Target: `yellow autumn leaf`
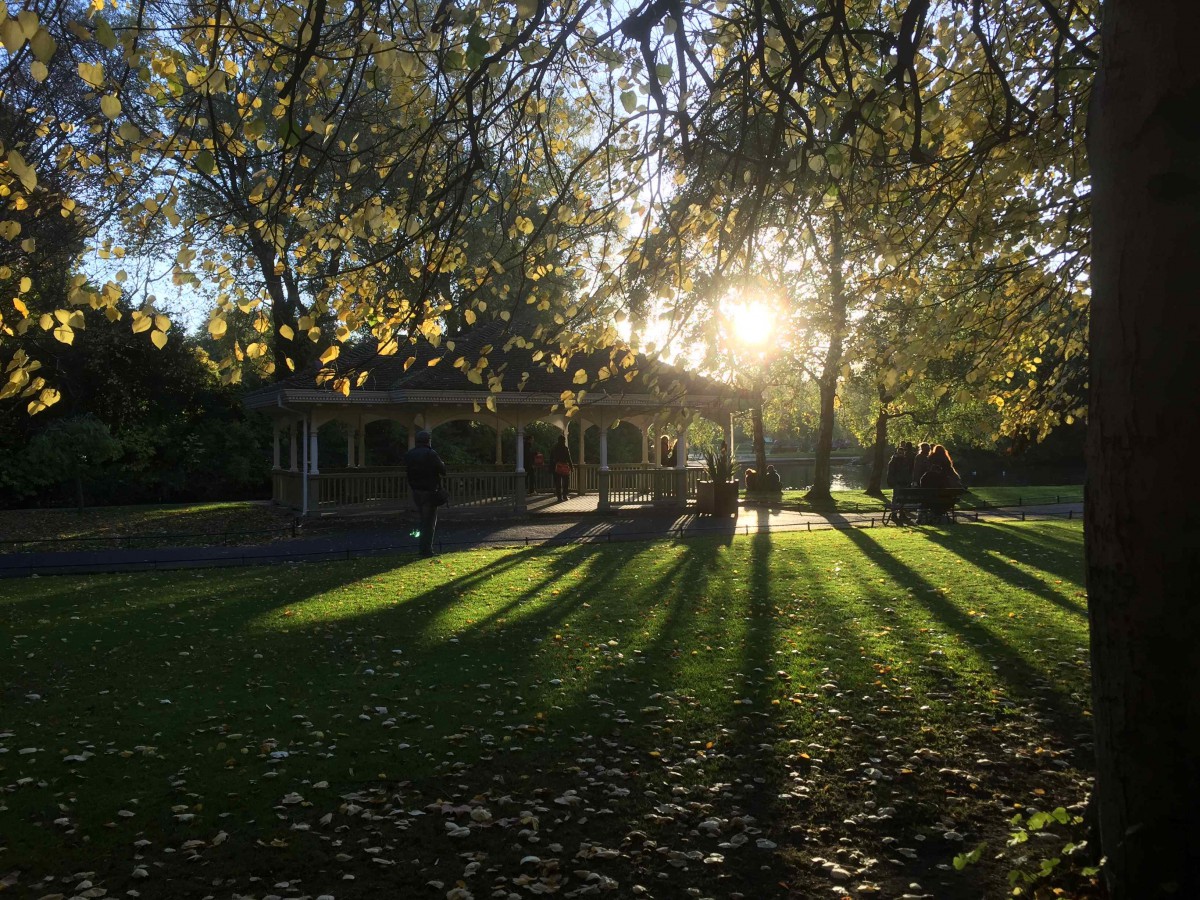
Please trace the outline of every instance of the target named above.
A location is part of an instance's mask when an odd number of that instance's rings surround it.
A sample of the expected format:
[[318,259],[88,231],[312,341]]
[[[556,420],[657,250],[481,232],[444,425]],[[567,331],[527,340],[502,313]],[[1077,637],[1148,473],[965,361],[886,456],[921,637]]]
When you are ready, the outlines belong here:
[[37,14],[31,10],[23,10],[17,14],[17,21],[21,29],[23,37],[28,40],[33,38],[39,29],[39,20]]
[[10,54],[16,54],[24,44],[24,36],[18,22],[11,18],[5,18],[0,24],[0,42]]
[[210,333],[213,338],[218,338],[225,334],[227,330],[227,323],[224,318],[217,317],[210,321],[209,328]]
[[66,325],[61,325],[53,330],[53,336],[61,342],[69,345],[73,343],[74,335],[74,330]]
[[279,334],[284,340],[291,341],[294,337],[294,331],[288,324],[284,324],[279,327]]
[[337,345],[330,345],[320,356],[320,361],[324,364],[328,364],[338,357],[341,348]]
[[150,337],[152,343],[160,350],[167,344],[168,339],[166,334],[163,331],[153,330]]
[[100,107],[102,112],[105,117],[111,120],[116,118],[122,112],[122,105],[120,99],[113,95],[104,95],[100,101]]
[[37,30],[30,40],[30,47],[37,61],[43,64],[48,63],[53,56],[57,48],[55,40],[43,26]]
[[94,63],[82,62],[78,64],[77,71],[81,78],[90,86],[94,88],[98,88],[104,83],[104,69],[102,63]]
[[26,191],[33,191],[37,184],[37,176],[33,168],[27,164],[22,155],[17,150],[10,150],[7,155],[8,164],[11,171],[17,175]]
[[587,372],[583,369],[578,369],[575,373],[573,379],[573,384],[585,384],[588,380]]
[[156,328],[164,332],[168,331],[171,325],[170,319],[166,316],[161,314],[156,314],[154,317],[154,324]]
[[39,83],[43,82],[48,76],[49,72],[47,67],[44,63],[35,60],[31,64],[30,69],[30,73],[34,80]]
[[141,333],[151,328],[152,324],[152,317],[140,312],[135,311],[132,316],[133,321],[132,330],[135,333]]

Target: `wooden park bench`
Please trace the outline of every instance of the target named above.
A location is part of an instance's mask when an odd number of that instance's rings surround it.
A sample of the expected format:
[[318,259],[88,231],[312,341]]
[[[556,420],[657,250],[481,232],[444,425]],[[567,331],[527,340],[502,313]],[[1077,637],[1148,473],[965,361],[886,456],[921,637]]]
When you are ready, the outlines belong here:
[[893,489],[892,501],[884,504],[883,524],[911,525],[916,524],[932,524],[944,518],[950,521],[956,521],[956,504],[959,498],[968,491],[963,488],[937,488],[903,487]]

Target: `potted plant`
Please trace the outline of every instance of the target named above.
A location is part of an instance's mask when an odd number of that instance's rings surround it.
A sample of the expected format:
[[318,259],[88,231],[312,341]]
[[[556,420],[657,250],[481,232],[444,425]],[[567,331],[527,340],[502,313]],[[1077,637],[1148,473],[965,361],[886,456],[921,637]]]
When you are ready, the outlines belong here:
[[718,450],[703,450],[709,480],[699,482],[697,489],[697,512],[721,516],[736,515],[738,506],[738,483],[736,473],[736,463],[730,451],[722,445]]

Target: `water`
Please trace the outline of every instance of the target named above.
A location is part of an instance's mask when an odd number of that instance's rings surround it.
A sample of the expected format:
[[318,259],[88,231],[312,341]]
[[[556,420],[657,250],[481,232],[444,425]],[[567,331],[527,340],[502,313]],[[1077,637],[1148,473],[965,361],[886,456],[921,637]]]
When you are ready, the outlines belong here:
[[[811,460],[768,459],[768,461],[780,475],[784,489],[805,489],[811,486],[816,464]],[[866,489],[870,474],[870,466],[846,465],[842,460],[834,459],[831,468],[831,490],[837,491],[850,490],[861,490]],[[754,467],[753,460],[740,461],[741,468]]]
[[[959,470],[967,486],[1024,486],[1082,484],[1084,479],[1083,466],[1053,465],[1036,466],[1018,466],[1013,469],[1001,470],[994,467],[977,471],[962,466]],[[767,459],[779,472],[785,489],[805,489],[812,485],[815,464],[811,459]],[[831,467],[831,490],[865,490],[870,477],[871,465],[847,465],[844,459],[834,458]],[[754,459],[739,459],[739,464],[743,472],[746,467],[754,467]]]

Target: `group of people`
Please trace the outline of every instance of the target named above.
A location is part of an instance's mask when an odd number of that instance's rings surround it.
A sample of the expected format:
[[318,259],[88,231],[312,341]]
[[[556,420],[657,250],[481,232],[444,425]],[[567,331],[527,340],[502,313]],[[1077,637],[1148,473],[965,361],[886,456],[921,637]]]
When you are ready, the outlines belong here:
[[887,469],[887,486],[894,489],[900,487],[945,488],[963,488],[962,479],[954,466],[949,453],[943,445],[921,442],[916,449],[911,441],[902,441],[889,463]]
[[748,467],[745,472],[746,487],[747,491],[754,491],[778,493],[782,491],[782,482],[781,477],[773,465],[767,465],[765,471],[760,473]]

